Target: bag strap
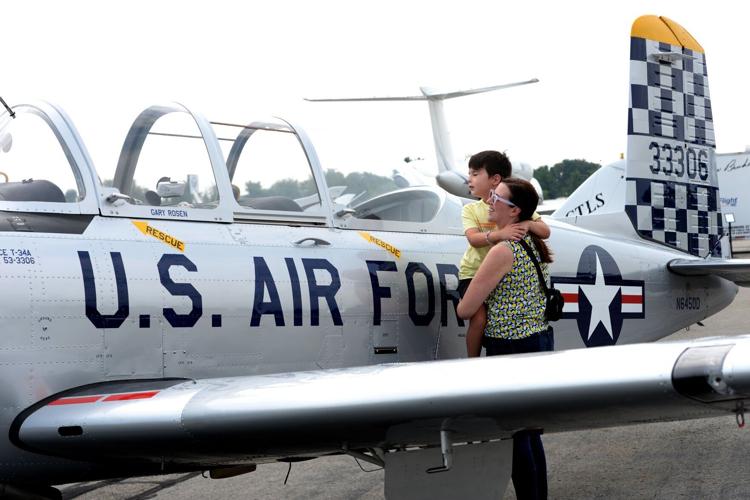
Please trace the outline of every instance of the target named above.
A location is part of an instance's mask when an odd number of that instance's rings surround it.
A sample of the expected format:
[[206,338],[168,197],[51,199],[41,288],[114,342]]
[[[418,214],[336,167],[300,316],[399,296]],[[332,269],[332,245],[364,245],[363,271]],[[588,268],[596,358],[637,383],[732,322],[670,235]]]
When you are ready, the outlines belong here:
[[530,246],[522,239],[518,241],[528,254],[535,267],[537,271],[540,282],[546,297],[548,293],[548,288],[545,280],[539,263]]

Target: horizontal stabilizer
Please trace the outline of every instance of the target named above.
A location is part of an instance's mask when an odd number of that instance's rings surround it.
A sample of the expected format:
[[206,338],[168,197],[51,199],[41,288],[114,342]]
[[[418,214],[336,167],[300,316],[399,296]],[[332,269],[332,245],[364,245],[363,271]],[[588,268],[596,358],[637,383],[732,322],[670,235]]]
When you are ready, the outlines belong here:
[[535,78],[523,81],[497,85],[486,87],[466,90],[462,90],[451,92],[447,92],[441,93],[434,90],[423,87],[420,89],[425,96],[430,99],[446,99],[482,93],[508,88],[530,84],[539,82],[539,80]]
[[750,286],[750,259],[706,259],[700,260],[680,259],[676,259],[668,262],[668,269],[676,274],[687,276],[696,276],[715,275],[734,282],[739,285],[744,286]]
[[534,78],[529,80],[497,85],[486,87],[448,92],[438,92],[432,89],[425,87],[420,88],[423,95],[415,96],[368,97],[342,98],[304,98],[310,102],[344,102],[367,101],[412,101],[441,100],[493,91],[508,88],[525,85],[538,82],[538,79]]
[[369,101],[423,101],[428,99],[424,96],[392,96],[390,97],[365,97],[343,98],[304,98],[304,100],[311,102],[346,102]]

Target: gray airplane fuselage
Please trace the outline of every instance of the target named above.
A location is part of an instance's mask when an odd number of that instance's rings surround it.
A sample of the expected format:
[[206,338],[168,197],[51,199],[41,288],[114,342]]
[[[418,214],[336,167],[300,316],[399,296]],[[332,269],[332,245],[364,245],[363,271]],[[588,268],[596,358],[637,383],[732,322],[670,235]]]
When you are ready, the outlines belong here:
[[[366,240],[356,230],[255,224],[218,224],[182,221],[152,221],[148,224],[184,243],[184,252],[159,239],[138,237],[132,220],[95,216],[70,229],[71,233],[7,232],[0,234],[0,257],[5,260],[2,314],[5,323],[0,366],[6,380],[2,392],[2,425],[6,430],[20,411],[50,395],[69,388],[109,380],[176,377],[196,379],[463,357],[465,327],[455,314],[456,267],[467,243],[463,236],[377,232],[370,234],[398,250],[399,257]],[[695,323],[730,304],[737,286],[718,277],[680,277],[666,271],[666,263],[681,254],[661,246],[580,231],[569,225],[550,220],[555,261],[552,267],[552,279],[585,278],[579,270],[581,256],[591,247],[610,255],[619,268],[604,271],[607,280],[643,281],[642,318],[611,318],[617,344],[651,341]],[[49,475],[74,480],[85,478],[90,465],[59,461],[23,452],[6,440],[0,449],[2,462],[14,464],[0,468],[2,481],[27,480],[39,472],[39,459],[46,461]],[[554,324],[557,349],[582,347],[590,329],[583,319],[570,317]],[[331,245],[306,247],[295,243],[310,237],[325,241]],[[41,226],[43,215],[28,223]]]
[[[0,133],[25,119],[51,129],[63,152],[59,166],[72,171],[70,185],[60,188],[21,169],[0,186],[0,274],[2,281],[0,360],[0,427],[9,438],[0,440],[0,483],[32,483],[40,477],[47,484],[161,471],[159,462],[103,464],[57,458],[17,442],[20,423],[41,404],[62,404],[48,397],[76,387],[109,381],[178,378],[194,380],[465,357],[465,322],[456,317],[458,266],[467,243],[460,226],[462,201],[433,186],[399,188],[357,203],[336,201],[308,137],[288,123],[241,125],[229,153],[223,154],[211,122],[179,105],[153,106],[137,117],[125,141],[112,188],[103,185],[70,119],[54,105],[19,105],[17,122],[0,115]],[[736,293],[736,285],[717,276],[680,276],[666,269],[674,259],[700,259],[639,237],[624,212],[560,221],[548,218],[554,255],[550,280],[565,296],[564,318],[554,324],[556,349],[602,346],[652,341],[689,326],[729,305]],[[299,177],[310,190],[294,200],[280,196],[252,197],[241,193],[244,146],[265,132],[294,137],[307,171]],[[145,195],[134,188],[141,172],[167,167],[163,156],[155,163],[140,163],[145,143],[170,135],[149,131],[163,116],[184,115],[198,131],[176,136],[203,141],[207,170],[184,168],[177,182],[158,169]],[[35,142],[24,142],[26,130],[20,125],[12,140],[5,134],[4,169],[19,165],[25,145],[32,161],[38,152]],[[41,171],[57,182],[65,181],[58,171]],[[88,398],[61,399],[85,408]],[[76,432],[62,421],[59,433]],[[253,456],[255,463],[281,457]],[[143,396],[129,391],[123,398]],[[185,145],[171,151],[178,156]],[[40,163],[29,161],[26,170]]]

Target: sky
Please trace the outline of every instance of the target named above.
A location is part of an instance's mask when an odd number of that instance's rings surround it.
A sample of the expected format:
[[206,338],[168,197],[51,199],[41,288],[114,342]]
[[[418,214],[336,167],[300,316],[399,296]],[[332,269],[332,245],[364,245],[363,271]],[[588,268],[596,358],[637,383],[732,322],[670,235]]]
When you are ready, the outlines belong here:
[[459,160],[483,149],[505,150],[513,160],[539,167],[573,157],[604,164],[617,160],[626,147],[630,26],[637,16],[647,14],[665,15],[683,25],[706,49],[718,152],[743,151],[750,141],[744,118],[750,114],[746,25],[750,16],[750,3],[736,1],[529,1],[523,2],[359,1],[132,1],[125,2],[4,0],[0,8],[0,95],[10,104],[42,99],[62,105],[77,126],[102,178],[111,177],[126,130],[137,114],[149,104],[178,101],[214,120],[244,122],[273,115],[293,119],[305,128],[315,144],[324,167],[345,171],[385,165],[399,167],[406,156],[426,158],[419,168],[436,171],[428,110],[425,102],[387,103],[308,103],[302,97],[345,97],[418,94],[420,86],[453,90],[538,78],[538,84],[446,101],[445,110],[454,151]]

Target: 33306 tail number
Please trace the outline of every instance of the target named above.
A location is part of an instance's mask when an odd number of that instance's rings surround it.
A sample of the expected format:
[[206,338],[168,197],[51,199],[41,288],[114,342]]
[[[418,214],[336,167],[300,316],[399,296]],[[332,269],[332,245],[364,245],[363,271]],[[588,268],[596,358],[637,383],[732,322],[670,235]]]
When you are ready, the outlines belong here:
[[664,175],[669,177],[684,178],[686,177],[692,180],[698,178],[704,181],[708,179],[709,173],[709,158],[708,151],[704,149],[687,146],[678,145],[674,146],[668,143],[660,144],[653,140],[649,145],[649,149],[653,156],[649,167],[652,173],[656,175]]

